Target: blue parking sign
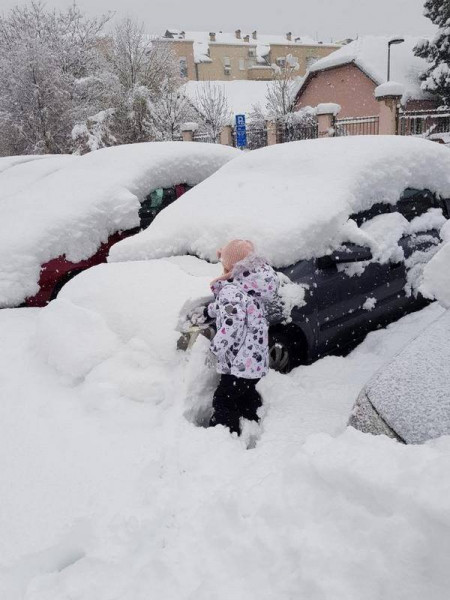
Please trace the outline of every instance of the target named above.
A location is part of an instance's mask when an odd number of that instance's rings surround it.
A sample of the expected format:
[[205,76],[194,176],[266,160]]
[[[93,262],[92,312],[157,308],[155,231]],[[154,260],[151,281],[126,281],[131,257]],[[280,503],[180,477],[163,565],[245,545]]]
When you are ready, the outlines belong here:
[[235,119],[236,125],[236,146],[242,148],[246,146],[247,144],[246,121],[245,115],[241,114],[240,115],[236,115]]

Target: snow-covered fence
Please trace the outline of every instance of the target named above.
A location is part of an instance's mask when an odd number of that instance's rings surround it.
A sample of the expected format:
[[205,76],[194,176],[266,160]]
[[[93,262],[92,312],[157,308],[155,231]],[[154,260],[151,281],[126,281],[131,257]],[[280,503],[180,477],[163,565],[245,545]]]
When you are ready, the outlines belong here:
[[437,134],[450,133],[450,108],[439,108],[441,109],[429,110],[403,111],[401,108],[398,115],[398,135],[412,135],[425,137],[429,137]]
[[277,126],[277,136],[279,143],[311,139],[314,139],[318,137],[318,126],[317,122],[309,124],[295,123],[279,123]]
[[213,135],[208,132],[202,131],[196,131],[193,135],[193,141],[197,142],[212,143],[219,143],[219,139],[214,137]]
[[[266,125],[255,124],[249,123],[246,128],[247,140],[247,149],[252,150],[264,147],[268,145],[267,129]],[[233,129],[232,136],[233,142],[233,146],[237,147],[236,146],[236,132],[234,127]]]
[[367,135],[379,135],[379,116],[368,116],[366,117],[357,117],[337,119],[335,120],[334,131],[335,136],[344,136]]

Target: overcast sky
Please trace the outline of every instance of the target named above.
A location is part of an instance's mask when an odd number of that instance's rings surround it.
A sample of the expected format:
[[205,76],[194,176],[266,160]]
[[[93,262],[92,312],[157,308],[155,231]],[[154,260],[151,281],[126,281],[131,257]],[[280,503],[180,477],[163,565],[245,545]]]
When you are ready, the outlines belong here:
[[[140,19],[145,22],[148,32],[161,32],[170,27],[190,30],[194,29],[212,31],[216,30],[233,31],[238,28],[249,31],[256,29],[265,33],[283,33],[291,31],[297,34],[308,34],[324,41],[336,40],[363,34],[400,34],[427,35],[434,31],[431,22],[422,16],[424,0],[281,0],[199,0],[78,0],[78,5],[91,15],[114,10],[118,18],[129,15]],[[17,4],[27,4],[26,0],[0,0],[0,7],[5,11]],[[47,7],[65,7],[71,4],[71,0],[46,0]]]

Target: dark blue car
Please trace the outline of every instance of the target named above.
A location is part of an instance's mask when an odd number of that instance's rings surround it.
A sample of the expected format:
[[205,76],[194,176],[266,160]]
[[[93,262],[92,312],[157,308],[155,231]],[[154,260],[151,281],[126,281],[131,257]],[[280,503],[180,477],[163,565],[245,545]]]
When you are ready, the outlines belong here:
[[[407,292],[408,259],[416,252],[422,261],[428,260],[441,242],[438,230],[425,229],[403,237],[399,242],[404,251],[405,261],[394,263],[390,262],[382,264],[376,260],[364,265],[357,275],[348,275],[347,265],[373,260],[370,249],[349,243],[329,255],[314,259],[301,261],[280,271],[289,277],[292,282],[307,285],[304,307],[292,309],[292,322],[287,325],[276,321],[271,327],[271,367],[284,373],[301,364],[307,364],[329,353],[343,353],[359,342],[367,333],[425,305],[426,301],[422,296]],[[395,206],[383,203],[373,205],[371,209],[351,216],[358,226],[380,214],[398,212],[409,221],[433,208],[441,208],[446,219],[450,218],[450,200],[437,198],[427,190],[406,189]]]

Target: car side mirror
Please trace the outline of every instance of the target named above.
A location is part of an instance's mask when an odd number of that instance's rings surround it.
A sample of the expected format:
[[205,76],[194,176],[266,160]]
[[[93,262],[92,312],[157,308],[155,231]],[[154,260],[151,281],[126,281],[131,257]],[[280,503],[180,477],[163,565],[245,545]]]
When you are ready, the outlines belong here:
[[352,244],[344,247],[344,249],[333,251],[330,255],[326,255],[319,258],[317,262],[318,269],[324,269],[331,268],[336,265],[342,263],[346,263],[368,261],[373,258],[372,254],[369,248]]

